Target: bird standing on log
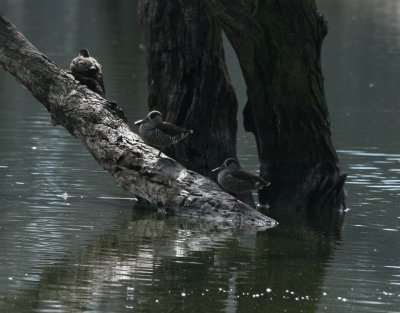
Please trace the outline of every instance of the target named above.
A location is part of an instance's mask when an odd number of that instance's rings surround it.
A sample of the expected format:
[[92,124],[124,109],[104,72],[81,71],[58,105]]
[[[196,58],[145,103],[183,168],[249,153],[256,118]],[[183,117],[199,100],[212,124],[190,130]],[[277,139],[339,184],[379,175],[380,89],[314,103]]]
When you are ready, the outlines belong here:
[[105,89],[103,79],[102,69],[100,64],[95,58],[91,57],[87,49],[80,49],[78,57],[73,59],[70,65],[70,70],[75,79],[81,83],[85,85],[91,90],[97,93],[103,97],[105,97]]
[[260,177],[247,172],[242,170],[237,160],[232,158],[227,158],[222,165],[212,170],[212,172],[219,172],[217,180],[220,186],[225,190],[232,193],[239,194],[244,193],[249,191],[258,190],[268,186],[271,184]]
[[193,130],[189,130],[184,128],[179,127],[173,124],[167,122],[163,122],[162,115],[159,111],[152,111],[143,119],[137,121],[133,124],[140,125],[139,130],[139,134],[143,141],[147,144],[157,148],[160,150],[157,156],[158,158],[161,154],[161,149],[162,149],[170,145],[175,144],[181,141],[189,135],[193,133]]

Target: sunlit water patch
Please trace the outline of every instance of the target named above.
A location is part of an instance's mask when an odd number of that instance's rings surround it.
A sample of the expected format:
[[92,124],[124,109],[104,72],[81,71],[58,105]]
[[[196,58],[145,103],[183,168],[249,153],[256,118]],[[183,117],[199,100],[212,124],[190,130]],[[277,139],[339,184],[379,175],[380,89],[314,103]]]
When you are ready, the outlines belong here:
[[400,188],[400,173],[396,170],[399,166],[397,155],[376,152],[347,150],[338,152],[342,162],[347,164],[349,173],[347,187],[349,196],[348,204],[351,209],[347,215],[343,230],[343,234],[348,240],[342,242],[337,248],[334,266],[328,270],[324,288],[326,295],[320,305],[321,309],[330,311],[337,310],[345,313],[356,305],[358,312],[396,312],[400,304],[400,293],[398,271],[397,267],[400,259],[400,254],[396,248],[400,243],[398,232],[400,228],[396,213],[398,209],[398,192]]

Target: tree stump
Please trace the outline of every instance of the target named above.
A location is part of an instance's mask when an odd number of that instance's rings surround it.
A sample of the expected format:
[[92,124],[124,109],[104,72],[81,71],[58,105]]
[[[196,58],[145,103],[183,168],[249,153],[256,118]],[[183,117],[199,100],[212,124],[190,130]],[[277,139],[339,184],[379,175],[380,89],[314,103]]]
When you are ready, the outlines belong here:
[[338,158],[331,140],[330,121],[325,98],[320,58],[322,42],[327,32],[326,23],[318,11],[314,1],[262,0],[258,1],[258,7],[254,7],[254,1],[232,0],[206,0],[208,11],[220,23],[238,56],[247,87],[248,101],[243,112],[245,129],[255,134],[259,155],[261,176],[271,182],[271,188],[259,191],[261,203],[268,203],[277,208],[286,207],[335,211],[345,206],[345,198],[344,183],[347,176],[340,173]]

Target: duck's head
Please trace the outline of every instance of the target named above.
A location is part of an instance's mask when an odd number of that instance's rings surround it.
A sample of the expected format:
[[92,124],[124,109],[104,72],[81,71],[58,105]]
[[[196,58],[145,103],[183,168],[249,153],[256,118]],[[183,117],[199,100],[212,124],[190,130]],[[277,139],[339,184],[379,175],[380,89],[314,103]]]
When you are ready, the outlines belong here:
[[134,122],[135,125],[139,125],[145,123],[145,122],[149,122],[155,125],[159,124],[163,122],[162,115],[159,111],[152,111],[148,113],[148,115],[144,119]]
[[212,172],[218,172],[225,169],[229,169],[233,170],[240,169],[240,167],[239,163],[236,159],[232,158],[229,158],[225,160],[222,165],[212,170]]
[[79,56],[84,57],[90,57],[89,51],[86,49],[84,48],[79,51]]

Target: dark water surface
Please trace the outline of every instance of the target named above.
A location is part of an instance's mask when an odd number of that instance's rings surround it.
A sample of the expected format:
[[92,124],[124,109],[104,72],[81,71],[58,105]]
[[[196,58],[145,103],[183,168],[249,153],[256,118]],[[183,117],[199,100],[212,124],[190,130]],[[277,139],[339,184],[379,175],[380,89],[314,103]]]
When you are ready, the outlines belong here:
[[[6,72],[0,70],[0,312],[244,312],[400,312],[400,197],[400,88],[400,1],[343,1],[319,0],[319,7],[329,21],[329,34],[324,45],[323,61],[334,142],[344,171],[348,173],[349,211],[340,230],[328,233],[301,217],[296,217],[270,230],[254,233],[221,225],[199,223],[176,217],[166,217],[146,209],[135,207],[135,199],[116,185],[111,176],[102,170],[80,142],[68,134],[63,128],[51,126],[48,112]],[[103,65],[108,98],[115,100],[122,106],[130,122],[146,114],[146,71],[142,37],[136,16],[136,5],[134,1],[0,0],[0,8],[37,47],[62,67],[66,67],[81,47],[87,47]],[[238,134],[240,159],[246,168],[256,172],[258,167],[254,140],[240,129]],[[245,102],[245,91],[234,55],[228,46],[227,57],[240,103]]]

